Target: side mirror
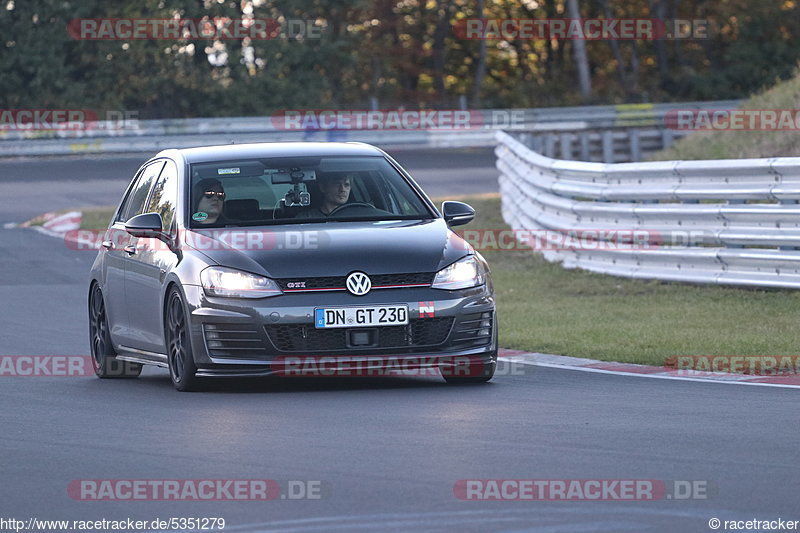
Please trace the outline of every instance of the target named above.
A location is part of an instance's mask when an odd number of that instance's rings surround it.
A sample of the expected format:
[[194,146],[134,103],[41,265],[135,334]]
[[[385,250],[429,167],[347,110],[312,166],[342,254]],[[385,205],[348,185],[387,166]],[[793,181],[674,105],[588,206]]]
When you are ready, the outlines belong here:
[[125,228],[127,232],[135,237],[144,238],[161,238],[163,232],[162,227],[162,219],[159,213],[144,213],[130,218],[125,224]]
[[442,205],[442,211],[445,221],[451,226],[457,226],[466,224],[473,220],[475,215],[475,211],[472,207],[465,203],[454,201],[445,201]]

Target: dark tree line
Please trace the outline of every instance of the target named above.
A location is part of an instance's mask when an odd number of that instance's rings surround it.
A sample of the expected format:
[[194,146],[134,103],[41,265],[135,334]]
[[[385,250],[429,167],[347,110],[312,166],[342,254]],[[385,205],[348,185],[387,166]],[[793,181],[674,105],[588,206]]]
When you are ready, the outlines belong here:
[[[259,115],[282,109],[436,107],[532,107],[573,104],[741,98],[794,74],[800,54],[800,9],[796,0],[292,0],[257,1],[155,0],[121,3],[104,0],[4,0],[0,8],[0,50],[0,108],[87,108],[99,110],[136,110],[142,118]],[[709,20],[708,38],[679,40],[465,40],[453,28],[462,18],[567,18],[577,12],[583,17]],[[75,40],[67,33],[68,22],[80,18],[199,18],[204,16],[237,18],[248,17],[315,20],[322,37],[314,39],[230,40]]]

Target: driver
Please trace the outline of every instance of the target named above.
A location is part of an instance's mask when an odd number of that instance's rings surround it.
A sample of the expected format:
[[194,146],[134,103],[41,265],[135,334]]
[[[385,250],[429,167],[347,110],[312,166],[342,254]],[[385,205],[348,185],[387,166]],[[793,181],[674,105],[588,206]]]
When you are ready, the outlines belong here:
[[319,206],[300,212],[296,218],[325,218],[335,209],[347,203],[349,199],[352,185],[350,176],[339,176],[325,177],[319,176],[317,183],[319,189],[322,194],[322,200]]

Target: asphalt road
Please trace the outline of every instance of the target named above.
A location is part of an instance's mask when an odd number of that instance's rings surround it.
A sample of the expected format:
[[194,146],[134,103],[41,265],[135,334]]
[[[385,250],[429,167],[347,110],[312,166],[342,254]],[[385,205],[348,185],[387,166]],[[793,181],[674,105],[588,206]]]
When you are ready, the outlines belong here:
[[[203,393],[177,393],[164,370],[147,368],[140,379],[125,381],[99,380],[93,377],[0,377],[0,519],[166,519],[172,517],[223,517],[228,531],[385,531],[708,532],[708,520],[798,519],[798,415],[796,390],[658,380],[527,367],[522,375],[500,375],[487,385],[449,387],[438,377],[334,380],[282,378],[214,383]],[[88,353],[85,305],[87,271],[95,253],[69,250],[62,242],[26,229],[0,229],[0,355],[72,355]],[[66,489],[73,480],[100,479],[259,479],[321,482],[320,499],[224,502],[84,501],[71,498]],[[643,501],[461,501],[453,495],[455,482],[466,479],[634,480],[696,480],[707,484],[707,499]],[[0,196],[5,207],[12,196],[21,214],[35,208],[59,179],[49,179],[44,162],[29,183],[29,194],[10,193],[19,182],[5,179],[12,164],[1,163]],[[93,195],[82,180],[63,180],[82,194]],[[91,184],[120,182],[92,174]],[[116,161],[117,169],[138,162]],[[90,168],[91,164],[73,164],[73,169]],[[438,162],[431,155],[428,170]]]

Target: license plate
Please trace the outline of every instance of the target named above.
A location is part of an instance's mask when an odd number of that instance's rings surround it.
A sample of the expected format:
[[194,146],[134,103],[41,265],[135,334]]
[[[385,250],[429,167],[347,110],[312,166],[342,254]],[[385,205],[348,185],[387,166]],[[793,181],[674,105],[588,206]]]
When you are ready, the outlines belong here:
[[389,306],[349,307],[327,308],[315,308],[315,328],[333,328],[408,325],[408,305],[392,305]]

